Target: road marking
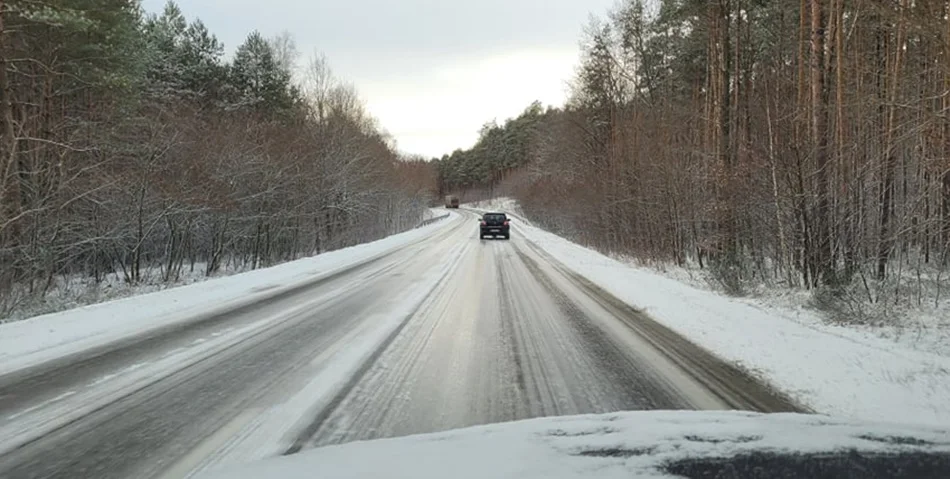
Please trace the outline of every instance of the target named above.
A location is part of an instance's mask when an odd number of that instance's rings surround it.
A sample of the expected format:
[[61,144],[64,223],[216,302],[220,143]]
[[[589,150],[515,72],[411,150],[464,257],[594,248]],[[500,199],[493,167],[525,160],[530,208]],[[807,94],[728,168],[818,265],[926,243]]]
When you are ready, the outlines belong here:
[[7,417],[8,420],[13,420],[24,415],[45,407],[49,405],[67,398],[76,394],[76,391],[69,391],[53,398],[18,412]]

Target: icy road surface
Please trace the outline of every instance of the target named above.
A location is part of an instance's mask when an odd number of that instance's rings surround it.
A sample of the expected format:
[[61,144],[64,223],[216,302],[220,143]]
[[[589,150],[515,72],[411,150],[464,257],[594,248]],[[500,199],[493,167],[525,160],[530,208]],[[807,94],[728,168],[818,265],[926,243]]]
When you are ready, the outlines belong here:
[[561,266],[515,233],[511,241],[478,240],[476,215],[465,211],[423,240],[410,243],[294,289],[287,289],[249,305],[118,344],[52,367],[36,367],[0,377],[0,477],[185,477],[198,470],[319,446],[544,416],[654,409],[746,409],[760,411],[795,411],[797,407]]

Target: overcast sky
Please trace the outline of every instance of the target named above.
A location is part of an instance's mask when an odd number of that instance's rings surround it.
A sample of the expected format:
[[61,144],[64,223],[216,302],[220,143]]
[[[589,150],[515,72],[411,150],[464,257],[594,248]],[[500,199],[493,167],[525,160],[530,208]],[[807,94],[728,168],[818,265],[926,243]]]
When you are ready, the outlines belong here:
[[[579,36],[591,13],[602,16],[616,0],[265,0],[178,0],[179,6],[190,19],[198,17],[224,42],[230,54],[254,28],[269,37],[286,30],[293,35],[302,54],[301,65],[315,52],[324,52],[337,75],[355,84],[371,113],[396,140],[402,151],[432,157],[474,144],[480,125],[493,119],[503,120],[517,114],[534,100],[553,105],[562,104],[577,61]],[[143,0],[144,7],[151,12],[159,12],[167,0]]]

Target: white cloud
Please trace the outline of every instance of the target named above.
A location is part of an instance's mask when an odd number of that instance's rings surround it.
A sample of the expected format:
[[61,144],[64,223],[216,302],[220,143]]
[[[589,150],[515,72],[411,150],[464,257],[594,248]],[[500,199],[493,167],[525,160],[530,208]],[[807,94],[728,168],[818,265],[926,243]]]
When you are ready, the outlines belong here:
[[462,61],[436,67],[414,78],[385,82],[371,81],[360,84],[361,95],[367,99],[369,110],[394,137],[403,151],[432,157],[470,146],[476,141],[479,127],[493,119],[501,121],[517,115],[533,101],[537,100],[546,105],[561,105],[566,97],[567,81],[572,77],[577,52],[569,49],[555,50],[524,50]]

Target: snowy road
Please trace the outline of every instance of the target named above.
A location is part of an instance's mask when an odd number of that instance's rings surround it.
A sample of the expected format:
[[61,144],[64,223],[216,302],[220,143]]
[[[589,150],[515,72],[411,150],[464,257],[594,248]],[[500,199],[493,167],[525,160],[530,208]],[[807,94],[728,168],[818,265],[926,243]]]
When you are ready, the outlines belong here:
[[646,409],[750,409],[764,411],[793,410],[794,406],[565,269],[514,232],[512,241],[479,241],[475,214],[465,212],[432,236],[253,305],[164,330],[62,361],[0,377],[0,477],[181,477],[210,466],[244,461],[262,455],[355,440],[403,435],[540,416]]

